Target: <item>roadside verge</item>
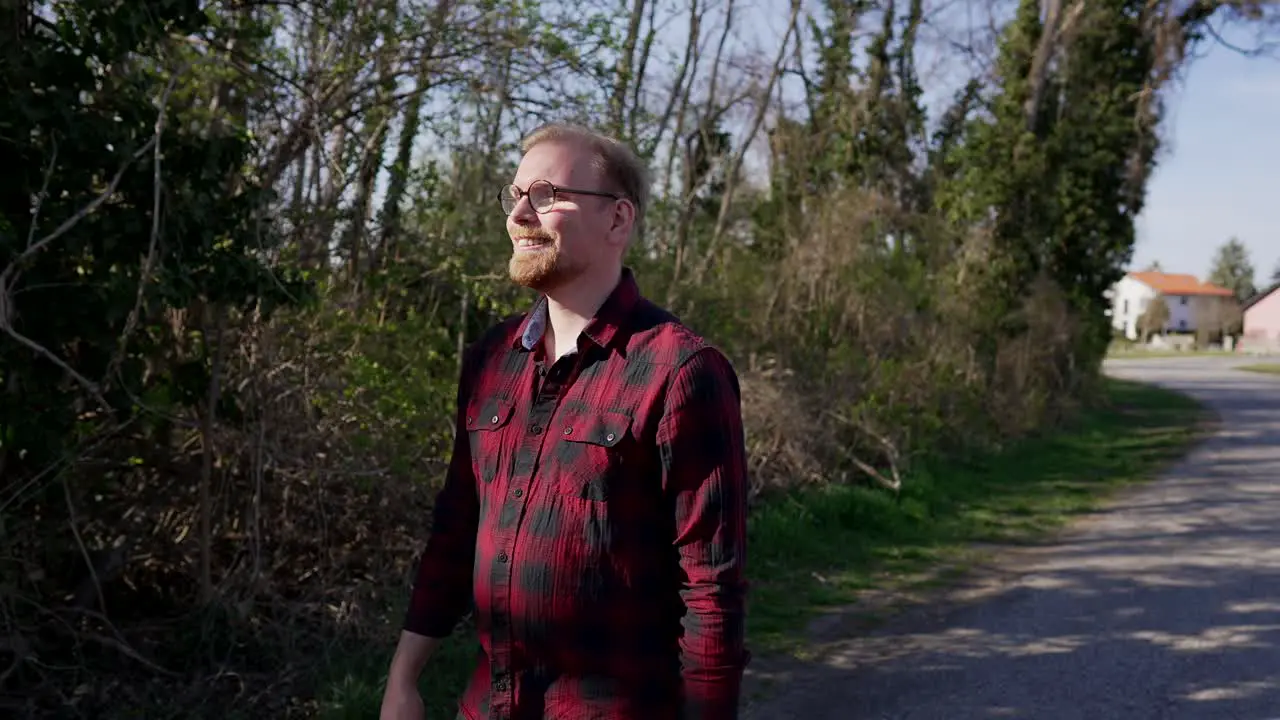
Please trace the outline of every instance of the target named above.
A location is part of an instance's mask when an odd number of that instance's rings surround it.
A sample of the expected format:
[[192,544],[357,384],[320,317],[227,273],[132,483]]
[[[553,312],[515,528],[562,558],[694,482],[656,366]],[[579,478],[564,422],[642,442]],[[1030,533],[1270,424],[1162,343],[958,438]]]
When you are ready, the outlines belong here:
[[1257,364],[1245,365],[1236,367],[1235,369],[1251,372],[1274,375],[1280,375],[1280,363],[1261,363]]

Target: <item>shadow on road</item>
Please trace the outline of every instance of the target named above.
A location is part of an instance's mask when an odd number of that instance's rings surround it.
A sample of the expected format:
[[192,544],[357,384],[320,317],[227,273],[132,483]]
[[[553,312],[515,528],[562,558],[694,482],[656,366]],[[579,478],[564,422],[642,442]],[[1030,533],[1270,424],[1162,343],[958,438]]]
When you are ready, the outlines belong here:
[[1267,502],[1208,506],[1193,502],[1177,502],[1134,508],[1160,527],[1096,532],[1064,544],[1030,563],[1017,583],[982,596],[981,601],[939,613],[917,612],[868,637],[835,645],[823,661],[791,669],[794,684],[785,695],[747,713],[747,718],[932,718],[956,720],[1007,717],[1044,718],[1268,718],[1280,708],[1280,550],[1274,542],[1275,494]]
[[1126,495],[1107,511],[1086,517],[1053,545],[1003,550],[994,572],[978,573],[977,585],[931,608],[913,610],[865,637],[840,640],[818,652],[820,659],[783,668],[757,667],[750,672],[758,678],[775,669],[784,690],[772,699],[747,707],[748,720],[823,719],[966,720],[981,718],[1259,720],[1280,716],[1280,383],[1208,363],[1181,363],[1174,369],[1154,361],[1133,364],[1112,374],[1156,382],[1191,394],[1219,411],[1219,430],[1162,480]]

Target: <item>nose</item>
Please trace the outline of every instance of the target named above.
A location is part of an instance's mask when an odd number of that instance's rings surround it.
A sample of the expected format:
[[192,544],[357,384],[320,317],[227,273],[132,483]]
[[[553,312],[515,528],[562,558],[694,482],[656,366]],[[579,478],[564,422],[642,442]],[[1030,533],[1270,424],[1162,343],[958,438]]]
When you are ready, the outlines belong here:
[[522,226],[526,226],[536,224],[537,220],[537,214],[532,206],[531,201],[528,195],[523,195],[517,202],[510,214],[509,219],[516,224]]

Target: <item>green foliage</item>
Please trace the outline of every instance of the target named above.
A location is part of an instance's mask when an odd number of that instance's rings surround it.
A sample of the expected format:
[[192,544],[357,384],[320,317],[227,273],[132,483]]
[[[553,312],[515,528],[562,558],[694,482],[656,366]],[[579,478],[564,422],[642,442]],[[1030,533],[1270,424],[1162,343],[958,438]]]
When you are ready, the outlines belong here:
[[[175,401],[197,403],[213,352],[203,335],[189,347],[190,356],[168,368],[147,367],[152,357],[175,340],[162,315],[168,310],[208,305],[248,309],[262,301],[261,311],[298,299],[306,291],[293,275],[270,269],[262,258],[276,241],[270,223],[260,214],[271,194],[240,177],[252,147],[243,127],[229,121],[220,133],[191,132],[189,106],[157,90],[183,81],[166,62],[169,32],[202,32],[211,19],[193,3],[174,2],[122,10],[117,3],[91,2],[58,5],[51,24],[8,53],[4,68],[6,92],[0,103],[0,163],[19,170],[5,175],[0,259],[14,330],[62,361],[81,377],[102,388],[111,409],[126,416],[138,410],[137,396],[157,396],[149,386],[173,386],[159,393]],[[79,415],[97,404],[55,362],[23,345],[7,342],[0,351],[9,391],[0,395],[0,421],[11,457],[39,468],[63,448]],[[163,149],[163,160],[156,159],[154,143]]]
[[[1103,312],[1107,303],[1103,293],[1119,279],[1132,254],[1135,218],[1140,211],[1158,141],[1140,103],[1157,58],[1142,12],[1143,3],[1114,0],[1085,8],[1071,32],[1071,49],[1060,64],[1036,78],[1034,60],[1043,32],[1039,2],[1022,2],[1015,18],[1002,37],[997,68],[1000,85],[990,103],[990,114],[972,122],[962,141],[943,157],[949,171],[939,190],[940,202],[954,220],[988,228],[997,249],[989,290],[1001,316],[1041,272],[1066,291],[1076,312],[1090,324],[1089,341],[1079,347],[1080,361],[1092,367],[1104,354],[1109,332]],[[948,142],[955,136],[952,122],[944,124]]]
[[986,295],[995,317],[1006,317],[1041,268],[1041,244],[1047,236],[1049,187],[1048,166],[1042,142],[1045,113],[1028,118],[1026,108],[1031,92],[1028,81],[1034,51],[1043,31],[1037,2],[1020,2],[1018,13],[1001,36],[996,72],[999,84],[994,98],[989,102],[989,114],[974,119],[947,159],[957,167],[953,180],[939,188],[939,204],[954,222],[977,227],[990,234],[995,251],[991,257]]
[[1255,269],[1249,257],[1248,250],[1238,238],[1232,237],[1217,249],[1207,281],[1211,283],[1231,290],[1238,301],[1246,301],[1258,291],[1255,282]]
[[395,319],[378,322],[376,309],[360,314],[339,311],[316,319],[312,333],[323,340],[313,348],[320,356],[332,358],[333,382],[314,396],[312,403],[324,416],[334,418],[336,435],[350,446],[351,459],[366,469],[383,468],[397,477],[421,477],[425,469],[433,469],[435,458],[447,458],[452,441],[452,415],[458,370],[454,348],[456,341],[448,324],[441,323],[437,317],[410,308]]
[[1139,0],[1109,0],[1084,12],[1061,74],[1062,91],[1056,103],[1056,116],[1049,142],[1055,187],[1051,243],[1045,257],[1049,274],[1068,292],[1074,307],[1094,325],[1085,357],[1091,362],[1101,358],[1110,332],[1101,311],[1110,303],[1102,294],[1121,278],[1133,252],[1135,219],[1143,207],[1146,180],[1153,166],[1157,141],[1153,128],[1146,123],[1138,103],[1155,61],[1154,41],[1148,37],[1144,3]]

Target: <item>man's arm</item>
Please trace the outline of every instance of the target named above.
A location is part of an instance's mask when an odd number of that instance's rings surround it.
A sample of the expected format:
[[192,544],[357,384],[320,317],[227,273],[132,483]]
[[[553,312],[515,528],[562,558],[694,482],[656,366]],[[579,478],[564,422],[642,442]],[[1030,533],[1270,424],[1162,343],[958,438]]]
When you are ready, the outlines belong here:
[[669,388],[658,436],[665,491],[675,500],[675,540],[685,581],[681,596],[686,607],[681,644],[686,720],[723,720],[737,717],[742,673],[749,657],[744,647],[747,466],[737,377],[727,359],[714,348],[704,348],[693,355],[677,370]]
[[472,593],[472,573],[479,506],[465,417],[470,395],[470,368],[474,358],[467,352],[457,390],[454,440],[451,459],[442,490],[437,494],[432,512],[432,527],[420,562],[403,625],[403,629],[390,669],[389,682],[407,682],[415,687],[423,667],[442,639],[449,635],[469,606]]

